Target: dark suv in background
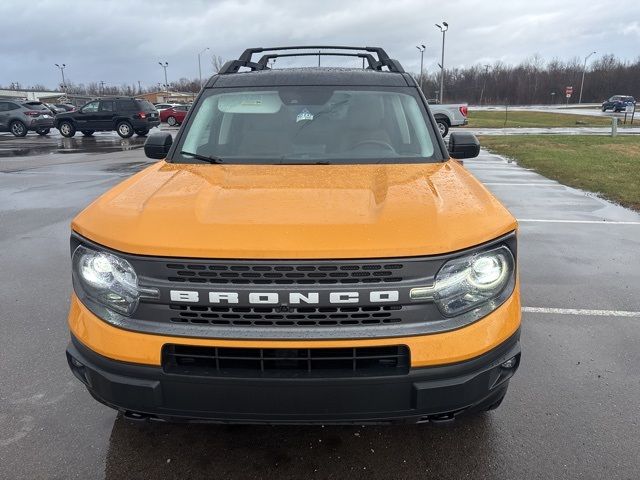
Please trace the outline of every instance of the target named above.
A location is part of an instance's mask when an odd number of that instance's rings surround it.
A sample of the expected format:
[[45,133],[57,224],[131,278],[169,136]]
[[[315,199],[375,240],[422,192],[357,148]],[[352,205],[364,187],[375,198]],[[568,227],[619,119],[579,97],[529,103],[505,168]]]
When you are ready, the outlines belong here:
[[27,135],[28,131],[35,131],[40,135],[46,135],[50,132],[50,128],[54,126],[54,113],[42,103],[38,101],[10,100],[0,100],[0,132],[4,131],[8,131],[17,137],[23,137]]
[[135,133],[141,136],[147,135],[150,129],[160,124],[159,116],[155,107],[146,100],[127,97],[117,97],[93,100],[75,111],[58,114],[55,118],[55,126],[64,137],[73,137],[77,131],[81,131],[85,136],[91,136],[96,131],[115,131],[123,138],[129,138]]
[[611,110],[615,112],[620,112],[625,111],[627,105],[635,105],[636,102],[633,96],[619,95],[615,95],[610,98],[602,103],[602,111]]

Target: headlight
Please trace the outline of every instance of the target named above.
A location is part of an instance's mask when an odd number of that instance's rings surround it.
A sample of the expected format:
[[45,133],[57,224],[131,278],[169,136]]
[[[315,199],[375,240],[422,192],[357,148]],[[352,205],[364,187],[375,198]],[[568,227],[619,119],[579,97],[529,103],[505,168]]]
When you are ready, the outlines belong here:
[[81,298],[84,296],[120,314],[131,315],[137,307],[139,298],[138,279],[135,271],[129,262],[109,253],[93,250],[81,245],[74,250],[72,261],[74,282],[80,287],[81,292],[77,292]]
[[451,260],[444,264],[436,276],[433,291],[433,296],[435,303],[443,314],[448,317],[457,316],[479,307],[477,318],[488,313],[498,307],[513,290],[515,263],[513,256],[507,247],[503,246],[498,248],[472,255]]

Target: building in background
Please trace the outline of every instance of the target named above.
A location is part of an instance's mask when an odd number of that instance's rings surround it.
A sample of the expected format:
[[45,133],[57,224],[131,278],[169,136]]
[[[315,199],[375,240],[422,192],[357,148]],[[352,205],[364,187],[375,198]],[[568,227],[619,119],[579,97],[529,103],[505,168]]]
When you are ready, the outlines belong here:
[[158,103],[167,103],[188,104],[192,103],[197,95],[196,93],[171,92],[161,91],[147,93],[136,95],[137,98],[143,98],[155,104]]

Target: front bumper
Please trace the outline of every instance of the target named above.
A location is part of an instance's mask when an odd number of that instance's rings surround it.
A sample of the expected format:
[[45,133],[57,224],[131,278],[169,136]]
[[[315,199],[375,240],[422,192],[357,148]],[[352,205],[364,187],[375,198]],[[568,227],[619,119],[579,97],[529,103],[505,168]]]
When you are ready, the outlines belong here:
[[[409,374],[396,376],[344,378],[261,378],[207,377],[188,376],[164,373],[162,367],[125,363],[109,359],[88,349],[73,336],[67,350],[67,357],[71,370],[97,400],[134,418],[149,418],[161,420],[243,423],[386,423],[451,419],[463,412],[481,410],[497,402],[505,393],[510,379],[519,366],[520,348],[518,331],[506,341],[490,351],[473,359],[450,365],[411,369]],[[514,367],[506,369],[500,365],[514,356],[517,360]]]

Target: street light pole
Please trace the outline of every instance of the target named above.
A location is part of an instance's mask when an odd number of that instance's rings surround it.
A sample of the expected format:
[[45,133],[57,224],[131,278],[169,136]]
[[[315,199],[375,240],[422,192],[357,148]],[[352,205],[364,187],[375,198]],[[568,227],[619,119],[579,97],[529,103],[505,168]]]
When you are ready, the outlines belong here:
[[423,44],[419,45],[421,46],[416,46],[420,53],[420,88],[424,93],[423,76],[423,62],[424,52],[426,48],[427,47]]
[[169,90],[168,87],[167,72],[168,62],[165,61],[164,63],[160,62],[158,62],[160,66],[164,69],[165,83],[165,90],[168,95]]
[[210,49],[207,46],[206,48],[199,52],[198,55],[198,61],[199,79],[200,85],[202,88],[202,81],[201,62],[201,54]]
[[485,89],[486,85],[486,80],[488,75],[488,71],[490,67],[490,65],[484,65],[485,69],[485,73],[484,76],[482,89],[481,91],[479,104],[482,105],[484,94]]
[[440,104],[444,103],[443,102],[444,80],[444,63],[445,41],[445,34],[449,27],[447,22],[443,21],[442,25],[436,24],[435,26],[441,30],[442,34],[442,44],[441,61],[440,65],[441,69],[440,88]]
[[67,95],[66,83],[64,75],[64,69],[66,68],[66,64],[62,63],[64,64],[60,65],[56,63],[55,66],[60,69],[62,78],[62,85],[65,95]]
[[597,52],[593,51],[588,55],[585,58],[582,75],[580,91],[579,98],[579,102],[577,103],[581,104],[582,96],[583,92],[583,88],[586,70],[586,65],[589,58]]

